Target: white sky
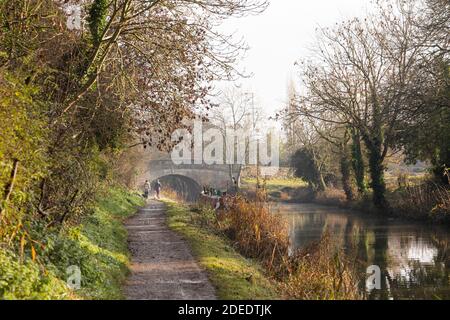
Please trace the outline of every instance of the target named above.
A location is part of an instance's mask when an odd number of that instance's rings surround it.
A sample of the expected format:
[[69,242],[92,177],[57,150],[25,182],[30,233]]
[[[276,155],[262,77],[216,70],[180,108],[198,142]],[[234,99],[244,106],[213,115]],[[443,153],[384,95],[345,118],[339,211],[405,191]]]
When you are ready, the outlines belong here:
[[252,78],[239,81],[245,88],[255,93],[258,103],[265,111],[266,115],[271,116],[281,107],[286,100],[288,84],[291,78],[299,80],[294,66],[294,62],[309,55],[308,47],[314,42],[315,29],[320,26],[325,27],[350,18],[363,15],[370,6],[370,0],[271,0],[269,8],[261,15],[229,20],[223,26],[226,33],[236,33],[236,37],[243,37],[250,48],[240,65],[240,70],[245,69],[247,73],[253,74]]

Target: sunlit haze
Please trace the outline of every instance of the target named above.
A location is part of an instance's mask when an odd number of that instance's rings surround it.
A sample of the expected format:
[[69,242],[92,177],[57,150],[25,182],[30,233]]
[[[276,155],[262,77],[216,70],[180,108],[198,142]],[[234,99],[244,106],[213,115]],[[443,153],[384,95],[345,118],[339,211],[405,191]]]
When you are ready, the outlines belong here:
[[[255,93],[257,104],[264,109],[268,116],[272,115],[286,100],[286,87],[290,80],[297,80],[296,70],[293,63],[300,58],[306,57],[309,53],[308,49],[314,41],[316,27],[326,27],[349,18],[362,15],[370,9],[371,0],[272,0],[267,10],[261,15],[229,20],[222,27],[228,33],[235,33],[237,39],[242,37],[250,48],[240,63],[240,70],[245,70],[252,77],[239,81],[246,89]],[[229,83],[225,85],[234,85]]]

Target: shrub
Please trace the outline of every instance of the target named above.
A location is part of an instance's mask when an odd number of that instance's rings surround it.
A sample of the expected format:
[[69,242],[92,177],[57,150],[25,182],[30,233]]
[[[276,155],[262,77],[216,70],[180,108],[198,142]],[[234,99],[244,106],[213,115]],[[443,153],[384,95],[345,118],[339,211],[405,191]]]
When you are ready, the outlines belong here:
[[445,202],[447,203],[440,204],[433,208],[429,215],[432,220],[437,222],[440,223],[444,223],[449,224],[450,222],[450,201]]
[[334,205],[341,206],[346,204],[347,203],[347,199],[344,191],[340,189],[334,188],[328,188],[324,191],[316,193],[315,202],[326,205]]
[[[35,221],[29,225],[31,239],[39,239],[36,246],[35,261],[25,257],[30,254],[27,252],[21,257],[12,253],[14,251],[0,248],[0,299],[62,299],[66,298],[109,299],[117,299],[122,298],[121,285],[128,271],[128,265],[127,233],[121,221],[134,212],[137,205],[143,205],[140,197],[120,188],[114,187],[91,205],[90,214],[84,217],[80,224],[73,226],[67,223],[62,229],[56,228],[46,228],[45,224]],[[66,271],[69,266],[78,266],[81,271],[81,289],[73,292],[65,285]]]
[[361,295],[358,287],[358,279],[353,267],[349,262],[344,253],[333,245],[330,235],[326,234],[321,241],[308,247],[292,256],[291,261],[291,271],[287,278],[282,284],[282,289],[289,298],[297,299],[320,300],[351,300],[361,299]]
[[251,202],[241,198],[236,198],[222,218],[227,220],[228,234],[232,234],[233,239],[239,249],[245,256],[258,259],[264,263],[268,270],[272,271],[284,265],[289,252],[289,235],[285,221],[280,216],[271,213],[265,202],[259,201]]
[[57,277],[54,272],[48,270],[44,270],[35,262],[30,259],[21,262],[19,257],[9,250],[4,249],[0,249],[0,295],[1,299],[65,299],[73,297],[71,292],[64,282]]
[[430,218],[432,221],[448,223],[450,222],[450,189],[446,186],[439,185],[433,182],[427,182],[419,185],[409,186],[398,190],[393,196],[391,203],[394,210],[399,214],[410,218],[421,219],[425,219]]
[[235,244],[238,249],[244,256],[257,259],[261,262],[270,276],[278,280],[282,291],[288,298],[297,299],[357,299],[361,298],[354,266],[349,261],[342,250],[333,246],[331,237],[327,235],[319,242],[304,250],[292,252],[287,224],[281,216],[271,213],[267,203],[259,197],[251,202],[243,198],[237,198],[228,202],[228,209],[220,214],[218,226],[226,231],[228,236]]

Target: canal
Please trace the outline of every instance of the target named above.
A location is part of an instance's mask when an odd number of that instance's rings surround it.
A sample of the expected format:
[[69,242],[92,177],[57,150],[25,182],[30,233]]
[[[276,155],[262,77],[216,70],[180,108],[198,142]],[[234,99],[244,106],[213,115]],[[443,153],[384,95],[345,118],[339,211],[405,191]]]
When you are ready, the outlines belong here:
[[[357,257],[361,288],[367,299],[450,299],[450,233],[448,228],[427,225],[396,219],[391,219],[353,211],[314,204],[295,204],[275,203],[272,210],[281,214],[287,219],[293,249],[302,248],[320,239],[328,230],[337,246]],[[381,271],[381,289],[369,290],[366,286],[366,269],[370,266],[378,266]]]

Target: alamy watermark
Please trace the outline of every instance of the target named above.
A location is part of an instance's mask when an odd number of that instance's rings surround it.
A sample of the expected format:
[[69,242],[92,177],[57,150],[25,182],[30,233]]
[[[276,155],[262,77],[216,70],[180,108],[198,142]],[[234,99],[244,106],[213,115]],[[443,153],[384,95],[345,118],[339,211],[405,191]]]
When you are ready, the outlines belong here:
[[205,165],[259,165],[261,169],[261,174],[269,176],[277,174],[279,168],[280,152],[280,139],[278,131],[272,128],[264,132],[258,130],[252,131],[241,129],[236,130],[230,129],[224,130],[214,127],[204,130],[202,121],[194,121],[192,133],[185,129],[178,129],[172,135],[172,142],[179,142],[174,148],[171,154],[171,158],[174,164],[179,165],[186,164]]
[[67,278],[66,282],[68,287],[73,290],[79,290],[81,287],[81,270],[78,266],[74,265],[70,265],[66,270],[66,274]]
[[379,266],[375,265],[372,265],[367,268],[366,272],[368,276],[366,280],[366,289],[369,291],[375,290],[380,290],[381,288],[381,270]]
[[78,3],[71,3],[67,1],[61,0],[54,0],[60,7],[63,11],[65,14],[67,18],[66,23],[67,28],[70,30],[81,30],[82,28],[82,24],[83,20],[82,15],[82,5]]

